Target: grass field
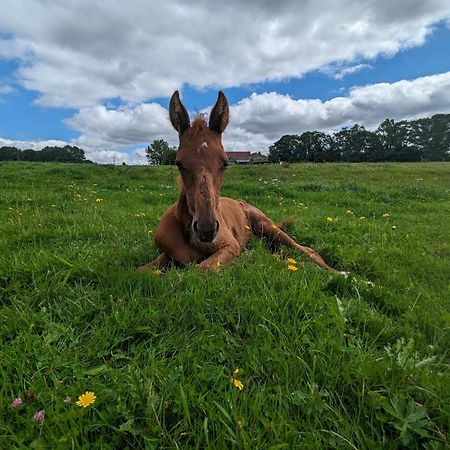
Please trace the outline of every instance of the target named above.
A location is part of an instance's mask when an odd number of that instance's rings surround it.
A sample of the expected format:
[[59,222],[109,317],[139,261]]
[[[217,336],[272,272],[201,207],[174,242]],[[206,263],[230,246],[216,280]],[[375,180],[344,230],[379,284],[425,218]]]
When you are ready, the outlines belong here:
[[[195,267],[163,273],[135,273],[135,268],[158,255],[152,236],[162,212],[177,199],[176,168],[6,163],[0,165],[0,406],[0,448],[103,449],[144,448],[341,449],[449,448],[450,421],[450,163],[404,164],[233,166],[227,172],[222,195],[245,199],[267,213],[275,222],[292,215],[296,220],[290,232],[297,240],[314,248],[335,268],[350,272],[349,278],[333,277],[290,249],[272,255],[261,241],[253,238],[241,259],[216,274],[199,273]],[[86,391],[95,392],[96,402],[85,409],[74,403]],[[299,271],[287,271],[289,256],[298,260]],[[34,413],[45,410],[44,420],[33,420]],[[18,396],[24,403],[11,406]]]

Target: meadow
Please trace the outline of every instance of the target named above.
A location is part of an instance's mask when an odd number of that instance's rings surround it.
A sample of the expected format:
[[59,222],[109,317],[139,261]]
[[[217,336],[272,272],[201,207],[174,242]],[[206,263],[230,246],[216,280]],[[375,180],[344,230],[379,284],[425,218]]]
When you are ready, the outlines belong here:
[[[139,167],[8,162],[0,165],[0,449],[92,449],[233,448],[246,449],[341,449],[449,448],[450,410],[450,163],[397,164],[308,164],[229,167],[221,194],[244,199],[266,212],[276,222],[294,216],[290,232],[296,240],[317,250],[331,266],[350,273],[347,278],[329,275],[289,248],[271,253],[264,242],[254,237],[239,260],[215,273],[200,273],[195,267],[138,273],[134,270],[159,254],[152,239],[159,217],[178,196],[176,167]],[[75,403],[85,391],[95,392],[95,402],[84,408]],[[288,257],[296,259],[298,271],[288,270]]]

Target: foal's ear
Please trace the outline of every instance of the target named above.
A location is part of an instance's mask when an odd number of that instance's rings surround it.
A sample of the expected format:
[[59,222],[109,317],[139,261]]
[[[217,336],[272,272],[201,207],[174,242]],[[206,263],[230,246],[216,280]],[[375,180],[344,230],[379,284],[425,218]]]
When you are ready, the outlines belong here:
[[219,90],[218,98],[215,105],[212,110],[210,115],[209,126],[210,130],[218,132],[220,134],[224,131],[228,123],[229,119],[229,107],[228,102],[223,92]]
[[181,102],[178,91],[175,91],[172,96],[170,100],[169,109],[169,114],[170,120],[173,126],[178,132],[180,136],[190,127],[190,121],[189,116],[187,111]]

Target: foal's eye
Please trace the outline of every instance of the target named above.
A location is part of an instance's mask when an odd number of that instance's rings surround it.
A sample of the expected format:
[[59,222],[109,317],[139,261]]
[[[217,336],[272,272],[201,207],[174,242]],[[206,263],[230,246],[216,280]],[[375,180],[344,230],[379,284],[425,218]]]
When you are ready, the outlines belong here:
[[176,166],[177,166],[180,171],[184,168],[183,167],[180,161],[175,161]]
[[222,164],[222,169],[226,169],[229,165],[229,162],[228,161],[224,161],[223,166]]

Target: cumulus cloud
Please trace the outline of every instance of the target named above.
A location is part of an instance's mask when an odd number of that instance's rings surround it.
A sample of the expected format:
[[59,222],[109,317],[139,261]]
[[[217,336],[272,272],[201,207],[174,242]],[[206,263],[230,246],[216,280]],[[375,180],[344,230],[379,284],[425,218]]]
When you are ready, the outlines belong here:
[[0,147],[5,146],[12,146],[21,149],[27,149],[40,150],[47,146],[59,146],[72,145],[66,141],[60,140],[51,140],[31,141],[15,140],[11,139],[7,139],[0,137]]
[[332,65],[325,67],[320,71],[338,80],[342,80],[346,76],[360,71],[366,69],[372,69],[373,67],[372,65],[364,63],[348,66]]
[[[129,151],[99,149],[91,147],[83,147],[87,159],[91,161],[103,164],[120,164],[124,162],[127,164],[138,164],[140,165],[148,163],[145,156],[145,148],[139,148]],[[57,146],[62,147],[68,145],[80,145],[76,140],[70,142],[62,140],[48,140],[26,141],[21,140],[7,139],[0,137],[0,146],[15,147],[23,150],[27,149],[31,149],[38,151],[48,146]]]
[[[284,134],[300,134],[305,131],[316,130],[330,132],[358,123],[370,128],[374,128],[387,118],[398,120],[430,116],[434,114],[450,111],[450,72],[392,83],[382,83],[352,88],[347,96],[336,97],[327,101],[296,99],[276,93],[253,94],[230,107],[230,123],[223,136],[224,147],[229,150],[239,150],[266,151],[270,145]],[[157,139],[165,139],[171,145],[177,145],[178,137],[168,118],[168,111],[157,103],[145,103],[112,110],[100,105],[90,108],[85,108],[66,121],[70,126],[80,132],[80,136],[69,143],[85,149],[87,157],[95,162],[110,163],[145,164],[145,146]],[[49,141],[29,142],[0,139],[0,145],[12,145],[22,148],[40,149],[47,145],[67,145],[65,141]],[[128,147],[136,147],[131,151],[123,151]],[[204,111],[210,112],[211,106]]]
[[41,92],[39,103],[46,106],[90,107],[109,98],[121,98],[124,103],[139,103],[156,97],[167,96],[175,89],[187,84],[198,88],[238,86],[242,84],[296,77],[336,62],[349,64],[357,58],[373,58],[381,54],[392,54],[402,49],[423,43],[435,22],[450,19],[450,3],[446,0],[405,0],[399,3],[388,0],[335,1],[319,0],[314,2],[253,0],[244,2],[233,0],[222,2],[212,0],[187,3],[181,0],[162,2],[135,1],[125,5],[122,1],[94,2],[87,0],[65,0],[58,2],[3,0],[0,6],[0,27],[5,37],[0,38],[0,56],[17,59],[20,64],[18,80],[25,88]]
[[0,82],[0,95],[5,94],[10,94],[14,92],[15,91],[13,87],[7,84],[1,84]]
[[[63,0],[51,3],[43,1],[3,0],[0,4],[0,58],[14,60],[18,65],[13,84],[39,93],[38,104],[49,107],[70,107],[78,111],[64,123],[81,134],[68,144],[83,147],[88,158],[100,162],[144,163],[144,148],[155,139],[166,139],[172,146],[177,144],[177,135],[170,125],[166,109],[153,101],[187,85],[198,89],[235,87],[265,81],[300,77],[311,70],[320,70],[337,79],[370,67],[371,59],[423,44],[437,22],[450,22],[450,3],[446,0],[372,0],[350,1],[318,0],[314,2],[256,0],[219,2],[212,0],[187,3],[181,0],[172,0],[158,3],[138,0],[126,5],[119,0],[96,2],[85,0]],[[326,101],[296,99],[276,93],[254,94],[231,106],[231,122],[223,137],[227,149],[264,150],[283,134],[315,130],[331,131],[357,122],[373,128],[388,116],[397,120],[450,111],[449,73],[411,80],[355,87],[346,95]],[[0,139],[0,144],[39,149],[47,145],[66,145],[65,141],[42,141],[28,142]],[[11,94],[16,87],[0,83],[0,95]],[[120,107],[110,107],[111,99]]]
[[450,111],[450,72],[409,80],[403,80],[393,83],[381,83],[359,87],[354,87],[346,97],[336,97],[328,101],[295,99],[288,96],[275,93],[253,94],[249,97],[242,100],[232,108],[233,122],[234,127],[245,130],[250,133],[272,137],[283,134],[292,133],[301,133],[308,130],[317,130],[330,131],[358,123],[370,128],[376,126],[386,118],[391,118],[397,120],[429,116],[433,114]]
[[81,133],[80,137],[75,140],[82,147],[98,148],[125,147],[138,145],[158,139],[173,140],[176,136],[170,123],[167,110],[156,103],[144,103],[139,105],[124,107],[117,109],[109,109],[102,105],[82,109],[72,117],[65,120],[66,124]]

